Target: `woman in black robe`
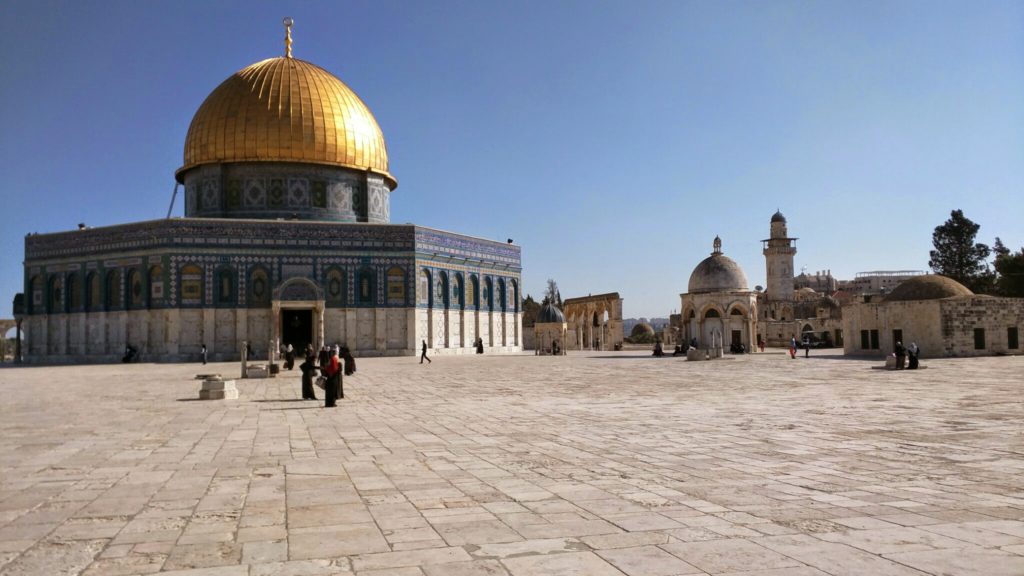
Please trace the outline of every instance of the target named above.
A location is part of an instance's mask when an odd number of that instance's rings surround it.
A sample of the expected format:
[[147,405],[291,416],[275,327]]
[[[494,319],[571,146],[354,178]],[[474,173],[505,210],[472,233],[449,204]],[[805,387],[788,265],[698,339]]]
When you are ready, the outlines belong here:
[[302,373],[302,399],[316,400],[315,391],[313,383],[313,379],[316,371],[315,358],[312,354],[311,350],[308,350],[305,360],[299,367]]

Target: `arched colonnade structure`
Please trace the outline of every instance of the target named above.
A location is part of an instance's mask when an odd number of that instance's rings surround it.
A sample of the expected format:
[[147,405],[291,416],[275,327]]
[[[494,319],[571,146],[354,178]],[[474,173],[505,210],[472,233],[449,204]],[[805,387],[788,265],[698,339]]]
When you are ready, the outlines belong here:
[[567,344],[571,349],[582,350],[614,350],[620,348],[624,339],[622,321],[622,299],[617,292],[566,299],[563,303],[563,311],[567,325]]

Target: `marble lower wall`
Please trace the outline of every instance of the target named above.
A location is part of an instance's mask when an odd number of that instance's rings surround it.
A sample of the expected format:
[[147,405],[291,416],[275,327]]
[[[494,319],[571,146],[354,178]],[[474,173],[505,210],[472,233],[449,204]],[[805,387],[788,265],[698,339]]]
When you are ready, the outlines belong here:
[[[85,363],[119,362],[129,344],[138,350],[144,362],[174,362],[199,361],[204,343],[211,361],[238,360],[244,342],[249,341],[257,358],[265,359],[271,346],[273,321],[271,309],[220,309],[206,308],[121,311],[27,316],[24,322],[24,357],[28,363]],[[346,345],[359,356],[419,355],[421,340],[427,340],[433,354],[473,353],[476,336],[482,336],[485,348],[495,352],[517,352],[522,350],[521,314],[412,308],[356,308],[352,309],[327,309],[324,313],[324,339],[326,343]]]

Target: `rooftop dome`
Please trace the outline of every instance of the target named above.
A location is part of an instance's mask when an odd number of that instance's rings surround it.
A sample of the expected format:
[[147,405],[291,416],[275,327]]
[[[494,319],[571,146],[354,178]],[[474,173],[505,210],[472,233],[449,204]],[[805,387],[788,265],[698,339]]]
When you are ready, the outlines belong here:
[[714,250],[711,255],[696,266],[689,279],[688,292],[693,293],[704,293],[740,290],[747,290],[748,283],[745,274],[736,262],[721,252],[721,240],[716,236],[714,243]]
[[885,299],[886,302],[896,301],[929,300],[963,296],[969,296],[974,294],[971,290],[951,278],[939,275],[923,275],[908,279],[896,286]]
[[777,210],[771,218],[771,223],[779,222],[786,223],[786,218],[781,212]]
[[179,182],[183,182],[183,173],[199,165],[232,162],[297,162],[329,165],[369,171],[382,175],[393,188],[398,184],[388,171],[388,158],[383,135],[372,113],[358,96],[334,75],[311,63],[289,57],[276,57],[255,63],[235,73],[213,90],[196,112],[188,131],[184,148],[184,165],[175,173]]
[[543,305],[539,311],[535,321],[536,324],[547,323],[565,323],[565,318],[563,313],[556,305],[549,303]]
[[655,330],[649,323],[641,322],[635,325],[634,325],[631,331],[630,336],[635,337],[647,334],[648,335],[655,335]]

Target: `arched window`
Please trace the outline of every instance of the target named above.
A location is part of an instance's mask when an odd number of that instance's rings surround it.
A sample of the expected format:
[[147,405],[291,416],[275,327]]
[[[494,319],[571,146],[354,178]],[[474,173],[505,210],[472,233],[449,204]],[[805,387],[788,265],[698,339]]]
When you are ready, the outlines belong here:
[[503,312],[507,311],[507,294],[506,283],[504,278],[499,278],[498,283],[498,303],[499,309]]
[[249,302],[250,306],[264,306],[269,305],[271,301],[270,278],[267,270],[261,266],[257,266],[252,269],[249,283]]
[[417,304],[430,307],[433,303],[432,291],[433,289],[431,273],[428,269],[423,268],[418,276],[417,285]]
[[48,302],[48,311],[51,313],[59,313],[64,311],[63,305],[62,282],[60,276],[54,275],[49,279]]
[[327,272],[325,278],[326,298],[329,304],[336,307],[341,307],[345,305],[347,290],[343,271],[337,267],[331,267]]
[[744,312],[741,308],[737,307],[733,307],[730,312],[730,316],[744,316]]
[[712,318],[719,318],[721,317],[719,312],[717,309],[711,308],[705,312],[705,319]]
[[485,309],[489,310],[493,310],[494,306],[493,281],[491,277],[485,277],[483,300]]
[[448,274],[444,271],[439,271],[438,278],[437,288],[434,293],[439,300],[438,305],[445,308],[449,307],[450,302],[448,286]]
[[464,280],[461,273],[456,273],[453,280],[452,294],[455,305],[459,308],[465,308],[465,295]]
[[181,303],[185,305],[201,305],[203,297],[203,270],[199,266],[192,264],[181,267],[181,281],[180,285],[181,295]]
[[357,287],[358,293],[357,297],[360,304],[373,304],[374,300],[374,274],[372,269],[368,268],[364,268],[359,271]]
[[468,297],[472,307],[479,310],[480,304],[480,288],[478,275],[474,274],[470,276],[470,281],[467,287],[469,291]]
[[387,269],[387,304],[400,306],[405,304],[406,291],[405,282],[405,272],[403,268],[396,266]]
[[31,294],[30,309],[31,313],[45,313],[44,282],[41,275],[37,275],[31,280],[30,285]]
[[218,269],[216,277],[217,281],[216,286],[217,304],[222,305],[232,305],[235,301],[235,293],[236,275],[235,270],[229,267]]
[[68,275],[66,288],[67,308],[68,312],[76,312],[81,310],[82,306],[82,284],[78,273],[72,273]]
[[164,296],[164,290],[163,271],[161,265],[154,265],[148,270],[149,292],[149,306],[162,304]]
[[103,305],[103,296],[100,275],[95,271],[88,274],[86,282],[86,309],[89,311],[97,311],[102,309]]
[[106,308],[109,310],[122,308],[123,304],[123,287],[122,276],[120,270],[115,269],[108,272],[106,278],[105,292],[106,298]]
[[127,301],[129,309],[136,309],[144,306],[144,293],[142,277],[141,273],[135,269],[130,269],[127,276],[128,280],[127,284],[128,288]]

